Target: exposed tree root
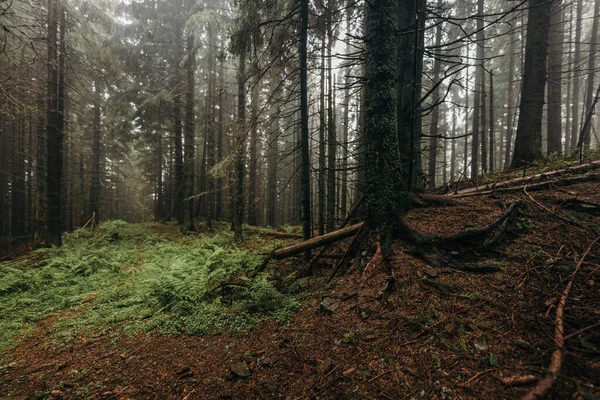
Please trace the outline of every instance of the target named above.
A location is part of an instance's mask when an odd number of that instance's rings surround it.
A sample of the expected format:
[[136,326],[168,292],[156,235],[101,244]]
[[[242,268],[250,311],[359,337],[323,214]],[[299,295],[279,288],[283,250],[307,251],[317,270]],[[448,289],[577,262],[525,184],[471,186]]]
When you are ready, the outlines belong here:
[[370,261],[368,262],[363,271],[363,279],[365,276],[366,272],[369,268],[372,265],[376,262],[378,258],[383,258],[381,242],[381,238],[378,234],[377,236],[376,246],[376,250]]
[[[480,229],[467,231],[448,237],[428,237],[421,233],[403,216],[399,217],[399,222],[396,237],[415,246],[417,256],[431,266],[441,268],[448,268],[471,273],[489,273],[498,272],[499,268],[495,266],[481,266],[462,263],[457,262],[440,250],[439,245],[470,242],[493,234],[491,238],[474,249],[478,251],[485,251],[495,245],[504,237],[508,222],[518,211],[520,202],[513,202],[503,214],[490,224]],[[329,278],[329,282],[337,275],[345,270],[350,262],[356,255],[371,233],[369,228],[364,223],[360,223],[284,248],[276,250],[269,255],[263,264],[255,273],[261,272],[271,259],[282,259],[296,255],[312,249],[330,244],[354,235],[353,239],[345,254],[337,264]],[[376,240],[377,249],[374,255],[367,265],[367,269],[380,255],[383,259],[389,268],[389,262],[382,253],[379,235]],[[304,276],[312,266],[316,260],[324,254],[324,248],[307,264],[300,275]]]
[[590,244],[577,264],[573,273],[561,296],[556,309],[555,324],[555,335],[554,340],[556,348],[552,354],[551,361],[548,370],[548,374],[538,382],[536,386],[523,396],[522,400],[534,400],[543,397],[552,386],[556,380],[561,369],[565,352],[564,342],[565,344],[564,325],[564,311],[568,297],[576,275],[584,261],[594,245],[600,240],[600,235]]
[[509,207],[503,214],[490,224],[482,228],[478,229],[464,231],[449,237],[438,237],[434,238],[435,242],[440,243],[450,243],[465,242],[480,238],[490,234],[493,231],[497,229],[508,219],[513,216],[518,212],[518,208],[522,203],[518,201],[512,203]]
[[467,264],[457,263],[452,260],[441,252],[433,243],[428,243],[424,244],[420,244],[417,248],[417,255],[430,266],[441,268],[449,268],[465,272],[474,273],[491,273],[501,271],[497,266],[480,266]]
[[468,204],[467,202],[453,198],[448,196],[429,194],[423,194],[411,193],[410,196],[411,201],[411,205],[415,208],[423,208],[439,206],[453,206],[464,205]]

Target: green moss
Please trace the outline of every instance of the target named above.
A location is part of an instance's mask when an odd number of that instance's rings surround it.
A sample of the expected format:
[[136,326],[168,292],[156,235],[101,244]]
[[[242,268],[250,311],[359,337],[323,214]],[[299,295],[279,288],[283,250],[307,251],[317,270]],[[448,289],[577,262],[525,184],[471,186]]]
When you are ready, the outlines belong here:
[[[0,350],[13,346],[15,335],[33,327],[42,319],[59,310],[80,309],[68,317],[58,318],[55,324],[55,341],[63,342],[81,335],[102,334],[111,330],[133,335],[142,330],[158,331],[165,334],[202,334],[212,330],[235,329],[248,329],[262,319],[269,318],[284,321],[297,310],[299,302],[295,295],[279,293],[263,273],[253,279],[245,278],[244,274],[260,265],[262,258],[234,245],[231,232],[221,232],[208,236],[159,235],[155,233],[162,226],[147,224],[128,224],[122,221],[110,221],[101,225],[95,234],[83,231],[66,234],[62,248],[40,249],[16,264],[0,263]],[[256,253],[265,253],[265,248],[257,248]]]

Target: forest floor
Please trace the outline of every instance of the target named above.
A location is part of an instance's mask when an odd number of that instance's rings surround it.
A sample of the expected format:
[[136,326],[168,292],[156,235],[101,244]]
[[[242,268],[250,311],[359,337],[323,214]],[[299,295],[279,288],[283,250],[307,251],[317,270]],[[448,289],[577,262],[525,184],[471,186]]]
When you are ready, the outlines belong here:
[[[332,262],[317,265],[313,276],[297,280],[289,274],[303,267],[300,258],[271,263],[264,274],[252,279],[245,277],[273,249],[295,241],[251,232],[244,246],[234,248],[229,231],[182,236],[173,225],[132,225],[116,221],[105,223],[94,235],[81,231],[67,235],[63,249],[46,249],[0,264],[0,399],[55,398],[141,399],[156,398],[191,399],[302,398],[455,399],[511,399],[523,396],[547,369],[554,346],[554,323],[557,301],[570,279],[575,279],[565,311],[566,358],[549,398],[600,399],[600,246],[593,248],[576,275],[575,266],[600,229],[600,216],[593,212],[561,209],[567,200],[574,198],[600,204],[600,180],[533,192],[518,192],[466,199],[467,205],[412,210],[407,218],[426,233],[444,235],[481,227],[497,218],[515,199],[523,202],[519,218],[498,245],[484,252],[460,255],[461,261],[500,267],[500,272],[482,275],[432,268],[410,254],[410,248],[397,241],[392,265],[398,285],[388,296],[378,296],[388,274],[381,264],[369,262],[371,254],[363,253],[348,273],[327,286]],[[512,386],[509,379],[517,377],[530,381],[528,385]],[[332,246],[328,253],[341,253],[349,241]]]

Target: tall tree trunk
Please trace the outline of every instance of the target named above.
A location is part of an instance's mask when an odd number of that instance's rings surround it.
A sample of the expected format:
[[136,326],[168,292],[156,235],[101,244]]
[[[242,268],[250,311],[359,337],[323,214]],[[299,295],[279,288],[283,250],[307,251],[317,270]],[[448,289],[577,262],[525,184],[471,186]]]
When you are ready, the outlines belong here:
[[580,94],[579,93],[581,66],[582,59],[581,52],[582,19],[583,11],[583,0],[577,0],[577,10],[575,34],[575,45],[573,65],[573,89],[572,96],[571,125],[570,148],[575,150],[579,134],[578,127]]
[[[26,216],[27,214],[26,233],[32,238],[34,237],[31,235],[34,224],[33,201],[33,160],[34,148],[33,137],[34,123],[29,119],[28,126],[28,139],[27,162],[27,195]],[[1,224],[0,223],[0,238],[2,235]],[[69,226],[72,231],[72,221]],[[0,184],[0,192],[2,189],[1,182]],[[1,200],[0,202],[0,208],[2,205]],[[0,171],[2,167],[0,162]],[[1,137],[0,139],[0,145],[1,143]],[[0,157],[2,157],[1,152]]]
[[[308,89],[308,68],[307,61],[308,57],[307,52],[309,8],[309,0],[300,0],[300,85],[301,141],[301,152],[302,166],[301,170],[302,198],[302,213],[303,239],[307,240],[311,237],[310,192],[310,173],[309,140]],[[305,258],[310,259],[310,251],[305,253]]]
[[[463,174],[466,179],[469,163],[468,165],[468,159],[469,151],[468,153],[469,145],[469,72],[467,68],[465,71],[465,95],[464,118],[465,123],[464,126],[464,135],[463,162]],[[469,56],[469,47],[467,43],[467,63],[470,63]]]
[[248,214],[247,218],[248,224],[253,226],[258,225],[257,212],[259,198],[258,193],[258,143],[259,139],[258,134],[258,123],[259,87],[259,82],[255,82],[251,101],[251,124],[250,147],[249,172],[248,193]]
[[450,177],[449,181],[453,181],[456,176],[457,155],[456,146],[456,139],[454,139],[456,136],[456,122],[457,124],[456,106],[454,102],[452,104],[452,127],[451,138],[452,136],[451,145],[451,149],[450,172]]
[[[5,129],[5,122],[3,116],[0,114],[0,210],[4,210],[0,213],[0,238],[8,236],[8,216],[6,212],[4,212],[7,208],[8,178],[7,161],[9,153],[8,150],[8,141],[7,137],[8,135]],[[4,107],[3,101],[1,106]]]
[[[224,76],[224,61],[220,59],[219,68],[219,87],[218,102],[219,106],[218,115],[217,148],[216,163],[220,163],[223,159],[224,141],[224,122],[223,118],[224,98],[225,87]],[[218,221],[222,218],[223,198],[222,194],[223,186],[223,180],[220,175],[216,180],[215,195],[215,217]]]
[[48,162],[47,175],[47,241],[50,245],[62,246],[61,233],[60,194],[62,171],[62,134],[59,129],[58,92],[58,53],[57,49],[58,31],[58,21],[59,7],[56,0],[48,0],[48,49],[47,70],[48,74],[47,105],[47,158]]
[[186,46],[187,58],[185,66],[186,70],[186,91],[185,120],[184,133],[185,137],[184,150],[184,176],[185,186],[184,195],[186,199],[186,204],[184,216],[184,228],[188,230],[195,230],[194,220],[194,200],[191,198],[194,193],[195,147],[195,65],[196,50],[193,31],[187,34],[187,44]]
[[175,90],[173,98],[174,128],[175,166],[175,195],[174,204],[172,208],[174,212],[173,216],[179,224],[183,224],[184,216],[184,207],[183,200],[184,196],[183,157],[182,129],[181,110],[181,102],[182,104],[180,88],[181,80],[178,72],[177,71],[174,87],[175,85]]
[[46,221],[47,199],[44,195],[46,192],[47,158],[46,121],[44,111],[46,104],[44,97],[40,96],[38,107],[38,115],[36,141],[36,194],[35,209],[34,213],[35,217],[35,224],[33,234],[34,243],[37,244],[46,237]]
[[[271,106],[271,125],[268,138],[267,159],[267,209],[267,225],[271,227],[275,227],[277,223],[277,215],[276,211],[277,199],[277,163],[279,135],[280,126],[279,125],[279,103],[276,99]],[[277,99],[277,89],[279,85],[279,80],[274,78],[280,74],[275,75],[271,80],[272,93],[274,98]]]
[[11,128],[13,138],[12,143],[12,147],[13,155],[12,160],[11,183],[11,234],[12,238],[21,241],[25,238],[25,162],[24,135],[25,137],[24,120],[18,116],[11,124]]
[[[429,181],[428,188],[431,190],[435,189],[436,185],[436,168],[437,164],[438,130],[440,109],[437,104],[439,100],[440,86],[437,86],[431,94],[431,103],[434,107],[431,114],[430,134],[431,136],[429,143],[428,177]],[[433,68],[432,84],[437,85],[440,79],[441,67],[441,60],[439,56],[435,58]],[[438,19],[435,36],[435,49],[440,47],[442,36],[442,21]],[[437,5],[438,9],[441,9],[442,5],[442,1],[438,0]]]
[[[564,134],[565,140],[565,153],[569,155],[569,151],[571,148],[571,141],[570,137],[571,129],[571,93],[572,95],[571,86],[572,80],[567,77],[566,100],[566,109],[565,130]],[[569,23],[569,31],[568,38],[572,38],[573,32],[573,4],[571,3],[569,7],[570,10],[568,19]],[[568,40],[569,47],[568,50],[568,60],[567,65],[571,68],[573,59],[572,48],[572,41]]]
[[[484,26],[484,0],[478,0],[477,7],[477,12],[476,31],[477,29],[476,40],[477,44],[476,49],[476,56],[475,63],[476,65],[474,91],[474,106],[473,129],[471,152],[472,159],[471,164],[471,179],[477,179],[479,168],[480,138],[483,132],[480,124],[482,105],[481,97],[484,84],[484,75],[483,64],[485,55],[484,50],[485,41]],[[485,160],[482,160],[482,165],[486,170]]]
[[[213,228],[213,221],[216,217],[216,193],[218,182],[211,172],[215,164],[215,128],[214,107],[212,107],[206,118],[207,122],[209,125],[206,134],[205,146],[206,150],[207,187],[206,202],[206,226],[210,232]],[[219,118],[218,124],[221,124],[222,114],[222,110],[218,110]],[[215,85],[214,78],[209,79],[209,85]],[[222,129],[219,125],[216,130],[220,130]],[[214,77],[213,73],[210,75]],[[220,93],[218,97],[220,98]]]
[[[341,194],[340,211],[343,217],[347,212],[348,190],[348,151],[349,129],[350,122],[349,118],[350,94],[349,86],[350,84],[348,75],[350,74],[350,70],[348,68],[345,81],[344,93],[345,105],[344,103],[343,125],[342,150],[341,158],[342,156],[341,175]],[[347,47],[347,53],[349,53],[348,49]]]
[[333,2],[330,0],[328,9],[327,26],[328,45],[327,46],[328,68],[328,99],[327,152],[327,230],[331,231],[335,229],[336,203],[336,153],[337,147],[335,114],[335,92],[332,71],[332,57],[333,35],[331,17],[331,13],[333,10]]
[[513,130],[513,119],[515,103],[513,98],[514,96],[514,79],[515,59],[516,45],[515,47],[516,37],[515,39],[514,28],[511,32],[509,39],[510,42],[509,47],[509,59],[508,82],[507,110],[506,129],[506,138],[504,166],[504,170],[510,169],[511,157],[511,153]]
[[326,36],[324,33],[321,44],[321,66],[320,89],[320,108],[319,113],[320,117],[319,132],[319,164],[318,187],[318,231],[319,235],[323,235],[325,232],[325,222],[326,192],[325,179],[326,173],[325,169],[326,155],[326,144],[325,131],[326,127],[325,110],[325,68]]
[[563,9],[561,0],[553,0],[550,22],[548,57],[547,108],[547,154],[562,153],[562,78],[561,74],[563,54]]
[[59,195],[60,209],[60,220],[61,232],[68,229],[66,224],[68,208],[66,206],[68,203],[67,199],[68,193],[66,189],[68,186],[64,184],[65,179],[65,175],[64,171],[68,171],[67,166],[64,148],[64,142],[66,133],[66,70],[66,10],[62,6],[60,9],[60,35],[59,40],[58,91],[57,107],[58,109],[57,124],[60,135],[60,151],[58,155],[60,159],[56,161],[60,164],[61,174]]
[[238,82],[238,119],[237,134],[235,148],[235,188],[233,224],[234,239],[237,243],[243,241],[242,231],[242,227],[244,212],[244,188],[245,168],[244,164],[245,160],[245,139],[247,127],[245,119],[246,97],[246,90],[245,86],[246,82],[246,44],[245,41],[241,47],[239,59]]
[[495,124],[494,103],[494,83],[493,74],[490,70],[489,78],[490,84],[490,90],[489,111],[490,117],[489,126],[489,172],[493,173],[495,169],[495,135],[494,128]]
[[162,124],[159,123],[157,128],[155,132],[157,137],[156,158],[156,200],[155,219],[159,221],[164,218],[164,203],[163,180],[163,166],[164,162],[163,153],[163,146],[162,142],[163,130]]
[[424,49],[425,2],[421,0],[399,0],[398,9],[398,31],[399,37],[397,41],[399,51],[395,52],[398,56],[396,99],[397,115],[396,121],[398,138],[399,151],[402,164],[403,180],[409,191],[422,191],[424,184],[420,153],[421,131],[421,109],[420,104],[422,84],[422,68]]
[[390,255],[394,231],[398,228],[399,217],[404,214],[407,207],[407,184],[401,177],[401,160],[398,156],[398,137],[395,133],[396,125],[396,105],[397,97],[395,92],[398,88],[398,63],[394,62],[397,58],[398,51],[406,54],[413,44],[405,41],[399,50],[396,37],[390,33],[397,31],[397,17],[403,15],[411,5],[402,2],[399,11],[397,0],[375,0],[368,3],[368,32],[366,36],[366,55],[365,129],[366,195],[365,202],[368,213],[368,225],[379,231],[384,259]]
[[484,173],[488,172],[488,133],[488,129],[486,107],[486,101],[487,93],[485,79],[485,72],[482,67],[483,75],[481,80],[482,84],[481,89],[481,97],[480,112],[481,124],[480,128],[481,132],[481,160],[482,168],[481,168]]
[[[596,56],[598,48],[598,28],[600,16],[600,0],[595,0],[594,15],[593,20],[589,55],[588,62],[588,73],[586,94],[585,111],[586,116],[593,112],[592,108],[594,107],[594,87],[596,72]],[[585,149],[589,150],[591,143],[591,132],[592,124],[587,122],[581,130],[581,136],[579,139],[578,147],[584,145]]]
[[546,65],[548,46],[548,36],[552,3],[545,0],[530,0],[530,5],[527,29],[527,37],[521,94],[521,101],[519,111],[519,119],[517,129],[514,154],[511,167],[516,168],[540,158],[542,154],[541,142],[542,134],[542,117],[544,101],[544,92],[546,81]]
[[99,206],[101,186],[100,167],[101,153],[101,110],[100,106],[101,96],[101,92],[99,79],[96,79],[94,86],[95,88],[93,109],[92,146],[92,175],[90,191],[90,211],[94,217],[94,224],[99,223]]

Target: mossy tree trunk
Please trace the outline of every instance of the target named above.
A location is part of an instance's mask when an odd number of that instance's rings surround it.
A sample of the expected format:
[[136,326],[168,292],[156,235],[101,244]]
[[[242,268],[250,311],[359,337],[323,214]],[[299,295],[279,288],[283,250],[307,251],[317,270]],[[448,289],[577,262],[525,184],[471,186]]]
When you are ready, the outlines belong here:
[[548,47],[548,40],[552,3],[544,0],[531,0],[530,5],[527,29],[527,37],[521,94],[521,99],[513,159],[511,165],[513,169],[540,158],[542,154],[542,120],[546,79],[546,66]]
[[399,142],[396,134],[397,90],[398,68],[397,59],[398,49],[395,36],[390,33],[397,31],[398,2],[393,0],[375,0],[367,5],[368,27],[366,39],[366,52],[365,123],[365,166],[366,190],[365,197],[368,216],[367,224],[370,229],[378,231],[381,239],[383,256],[390,253],[394,232],[399,226],[399,217],[405,213],[408,206],[408,194],[402,172],[405,167],[401,163]]

